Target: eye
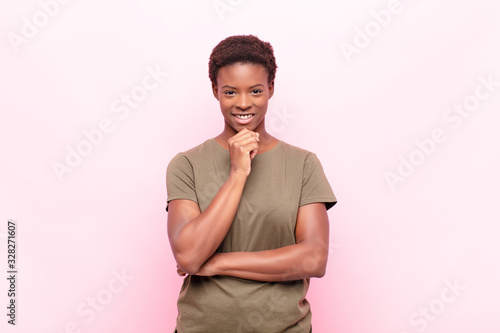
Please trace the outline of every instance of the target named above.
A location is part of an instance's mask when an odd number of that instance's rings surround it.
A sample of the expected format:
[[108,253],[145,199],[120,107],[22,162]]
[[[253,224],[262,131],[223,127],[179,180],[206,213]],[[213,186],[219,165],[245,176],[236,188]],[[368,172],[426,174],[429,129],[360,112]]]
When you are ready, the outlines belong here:
[[255,89],[253,90],[252,91],[253,94],[258,94],[262,93],[262,90],[258,89]]
[[235,92],[233,91],[229,91],[231,90],[223,92],[224,95],[229,95],[230,96],[235,94]]

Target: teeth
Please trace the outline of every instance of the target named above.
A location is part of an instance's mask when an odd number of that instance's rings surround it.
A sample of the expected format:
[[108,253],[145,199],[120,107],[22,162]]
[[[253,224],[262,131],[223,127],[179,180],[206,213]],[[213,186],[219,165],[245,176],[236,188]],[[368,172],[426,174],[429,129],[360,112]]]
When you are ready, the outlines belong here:
[[247,119],[251,117],[253,115],[248,114],[250,115],[244,115],[242,116],[238,115],[234,115],[240,119]]

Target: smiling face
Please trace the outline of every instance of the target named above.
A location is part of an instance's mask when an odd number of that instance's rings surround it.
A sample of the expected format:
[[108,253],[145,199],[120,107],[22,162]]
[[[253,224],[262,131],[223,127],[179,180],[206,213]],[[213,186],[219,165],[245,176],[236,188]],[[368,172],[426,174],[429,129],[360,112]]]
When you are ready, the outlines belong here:
[[236,63],[231,65],[220,68],[217,77],[217,85],[212,84],[213,93],[216,99],[219,101],[222,114],[225,120],[224,135],[227,138],[231,137],[244,128],[260,133],[265,135],[265,117],[268,105],[268,100],[272,97],[274,90],[274,82],[268,83],[268,74],[264,66],[259,64],[247,63]]

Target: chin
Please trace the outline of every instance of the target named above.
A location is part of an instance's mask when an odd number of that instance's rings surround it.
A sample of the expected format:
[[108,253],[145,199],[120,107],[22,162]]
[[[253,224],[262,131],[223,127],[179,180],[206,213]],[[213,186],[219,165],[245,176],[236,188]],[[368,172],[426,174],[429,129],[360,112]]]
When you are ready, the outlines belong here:
[[252,122],[248,124],[244,125],[243,125],[236,123],[228,122],[229,126],[237,133],[241,131],[244,127],[245,128],[251,131],[257,131],[257,129],[262,122],[260,119],[258,123]]
[[255,131],[255,128],[252,127],[248,125],[239,125],[241,126],[237,126],[239,127],[235,129],[236,132],[240,132],[243,128],[245,128],[251,131]]

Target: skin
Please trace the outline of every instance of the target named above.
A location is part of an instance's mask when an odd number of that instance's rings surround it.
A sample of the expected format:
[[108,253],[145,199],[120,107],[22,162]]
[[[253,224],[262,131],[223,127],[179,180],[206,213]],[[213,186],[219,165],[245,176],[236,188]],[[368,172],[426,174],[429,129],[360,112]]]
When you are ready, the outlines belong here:
[[[274,82],[268,82],[268,73],[263,65],[237,63],[220,69],[217,78],[217,84],[212,86],[214,97],[218,100],[225,123],[223,132],[216,137],[216,141],[230,153],[231,172],[228,178],[205,211],[201,213],[198,204],[193,201],[179,199],[170,201],[168,215],[168,234],[173,253],[177,263],[177,273],[181,276],[188,274],[204,276],[223,275],[261,281],[287,281],[313,277],[321,277],[325,274],[328,255],[329,233],[329,222],[325,203],[313,203],[299,207],[296,224],[296,244],[272,250],[248,252],[215,253],[228,231],[236,213],[244,186],[251,171],[251,162],[255,155],[273,148],[280,141],[268,133],[265,128],[265,117],[269,100],[274,92]],[[245,125],[238,124],[232,113],[251,113],[255,114],[251,122]]]
[[[225,123],[223,132],[215,138],[218,143],[228,150],[228,140],[239,132],[244,128],[259,134],[260,141],[259,142],[258,152],[261,153],[271,149],[280,141],[266,132],[265,125],[265,116],[267,112],[268,104],[268,100],[273,96],[274,90],[274,82],[268,82],[268,73],[262,65],[237,63],[233,65],[224,67],[220,69],[217,77],[217,85],[212,84],[212,89],[214,97],[218,100]],[[256,114],[249,124],[242,125],[237,122],[232,114],[248,113]]]

